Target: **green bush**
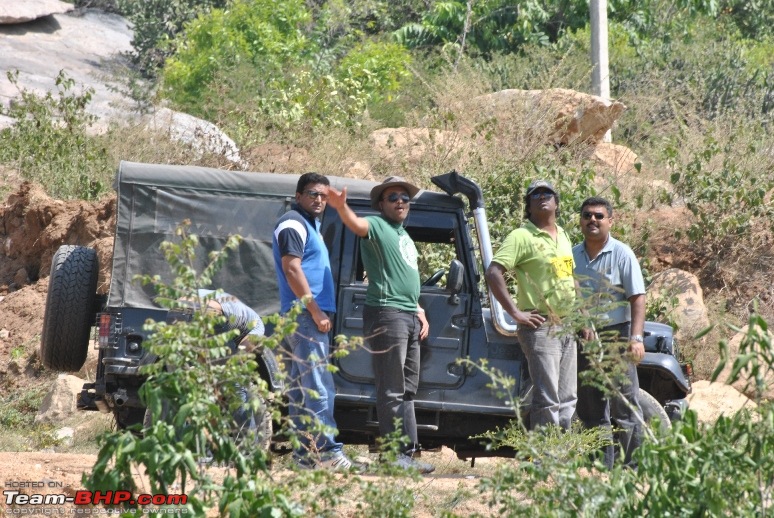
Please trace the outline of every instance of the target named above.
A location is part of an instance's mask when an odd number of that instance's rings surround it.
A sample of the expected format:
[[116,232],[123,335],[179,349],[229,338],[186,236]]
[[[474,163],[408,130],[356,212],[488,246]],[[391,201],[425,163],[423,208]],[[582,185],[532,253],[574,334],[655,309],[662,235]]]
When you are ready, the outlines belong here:
[[14,428],[21,429],[27,427],[31,427],[34,423],[34,418],[46,393],[46,389],[40,386],[21,394],[10,394],[0,397],[0,426],[7,428]]
[[158,70],[175,49],[172,43],[176,36],[182,31],[185,24],[211,9],[223,7],[227,4],[229,0],[116,0],[118,8],[132,24],[133,30],[132,44],[134,51],[131,55],[133,61],[146,77],[155,77]]
[[200,16],[186,25],[186,31],[175,44],[176,52],[166,62],[163,73],[163,94],[178,105],[195,111],[204,91],[211,87],[211,82],[217,72],[227,71],[243,62],[252,65],[253,71],[260,80],[269,82],[282,75],[282,71],[299,62],[303,55],[311,50],[312,45],[302,29],[311,20],[302,0],[289,0],[280,2],[269,0],[236,0],[226,9],[214,9],[209,14]]
[[756,39],[769,34],[771,28],[774,24],[774,1],[770,0],[726,0],[720,2],[721,8],[721,16],[729,18],[745,37]]
[[79,93],[71,92],[76,84],[62,70],[56,78],[57,96],[48,91],[43,97],[18,86],[18,71],[7,73],[10,82],[19,90],[20,98],[12,102],[8,108],[0,108],[0,114],[15,119],[15,125],[0,131],[3,144],[0,148],[0,163],[14,167],[24,179],[37,182],[44,187],[49,195],[59,198],[95,200],[107,191],[109,184],[108,176],[114,164],[109,163],[109,155],[98,139],[89,134],[89,129],[96,121],[96,117],[85,110],[93,94],[93,89],[86,89]]
[[[302,310],[298,307],[283,317],[276,315],[265,318],[275,324],[274,335],[256,339],[254,351],[242,350],[234,354],[229,353],[228,343],[239,331],[217,333],[216,326],[223,324],[223,318],[204,311],[194,311],[191,321],[172,323],[148,321],[145,327],[152,333],[144,344],[160,361],[142,368],[149,377],[141,389],[141,396],[148,409],[143,429],[108,432],[99,438],[100,449],[93,469],[83,477],[84,488],[109,492],[117,487],[134,492],[140,491],[156,494],[183,493],[188,500],[176,510],[198,516],[209,516],[214,508],[220,516],[238,517],[273,516],[302,517],[311,515],[332,516],[343,498],[355,491],[374,498],[363,508],[389,512],[388,516],[409,516],[414,504],[411,490],[395,491],[395,479],[362,480],[351,472],[334,473],[324,470],[295,471],[294,476],[277,479],[271,471],[268,437],[235,437],[233,411],[244,404],[234,389],[237,384],[249,389],[249,407],[256,417],[267,417],[282,426],[275,434],[286,439],[292,448],[300,447],[298,433],[282,414],[283,394],[271,394],[258,371],[255,351],[278,347],[283,337],[295,331],[295,317]],[[232,235],[221,251],[212,253],[202,272],[195,271],[198,237],[188,234],[185,223],[178,228],[179,242],[162,242],[161,249],[177,277],[169,284],[161,283],[158,276],[138,276],[135,280],[154,285],[160,306],[170,309],[189,307],[182,300],[194,300],[206,308],[206,301],[198,298],[196,287],[211,285],[213,276],[223,264],[229,251],[238,245],[240,238]],[[385,463],[373,472],[405,477],[412,475]],[[145,471],[150,488],[138,488],[133,478],[139,465]],[[336,355],[343,356],[348,349],[347,343],[339,340]],[[211,467],[221,467],[222,481]],[[307,431],[314,433],[319,424],[312,424]]]
[[398,91],[403,81],[410,76],[408,68],[411,62],[411,56],[402,46],[392,43],[383,43],[367,40],[350,51],[338,64],[336,74],[340,81],[350,81],[357,86],[357,90],[353,92],[345,92],[344,95],[354,95],[366,97],[370,102],[377,102],[383,100],[387,100]]
[[745,239],[750,238],[753,230],[759,229],[762,223],[774,231],[774,208],[767,200],[768,192],[774,188],[774,178],[769,171],[760,171],[760,175],[749,173],[758,167],[751,163],[749,168],[744,166],[745,162],[759,160],[756,156],[764,151],[753,143],[760,142],[760,146],[768,145],[757,139],[741,150],[737,144],[743,133],[734,133],[723,135],[725,142],[720,142],[710,133],[705,136],[705,148],[696,152],[688,163],[682,164],[676,162],[678,151],[674,144],[665,150],[673,172],[670,179],[675,188],[674,193],[665,193],[666,200],[673,202],[680,197],[687,207],[696,217],[687,230],[687,237],[694,242],[708,242],[708,238],[714,243],[719,244],[728,239],[737,240],[737,245],[743,244]]
[[[217,506],[221,515],[236,516],[259,516],[265,513],[280,513],[284,516],[301,516],[300,509],[292,505],[289,491],[271,483],[268,475],[269,453],[255,442],[250,433],[241,439],[235,438],[232,411],[243,403],[234,389],[237,384],[250,390],[249,406],[256,419],[278,417],[277,410],[266,406],[271,399],[264,382],[258,374],[257,363],[252,353],[243,352],[230,355],[227,344],[239,331],[216,333],[216,326],[222,323],[223,317],[197,311],[190,323],[150,322],[146,325],[153,331],[148,342],[149,350],[160,358],[159,362],[143,367],[149,378],[141,389],[141,395],[147,406],[150,425],[147,429],[109,433],[101,437],[98,457],[92,472],[84,477],[84,486],[93,490],[109,490],[120,487],[136,491],[133,475],[136,464],[145,467],[153,493],[170,493],[173,484],[179,483],[188,500],[182,507],[196,516],[202,516],[209,507]],[[211,255],[209,263],[199,275],[193,268],[198,238],[185,234],[185,227],[180,227],[181,243],[163,242],[162,249],[177,276],[171,285],[161,284],[158,277],[144,276],[139,279],[154,285],[159,293],[158,302],[168,308],[181,308],[181,299],[198,300],[196,286],[210,286],[213,275],[222,265],[228,251],[237,246],[240,238],[232,237],[221,252]],[[216,484],[207,468],[209,462],[231,467],[222,482]]]
[[274,88],[268,88],[260,102],[264,113],[278,127],[288,128],[295,124],[330,127],[349,127],[358,125],[364,112],[370,103],[389,102],[399,89],[402,81],[409,77],[408,66],[411,60],[406,50],[395,44],[367,41],[355,47],[341,60],[333,74],[319,73],[307,67],[301,69]]
[[[270,126],[284,131],[304,127],[356,125],[369,104],[391,100],[407,77],[411,57],[405,49],[397,44],[365,39],[355,44],[311,40],[307,28],[312,22],[311,14],[300,0],[282,2],[262,1],[236,1],[225,10],[214,10],[188,24],[185,33],[176,44],[177,49],[164,68],[162,94],[186,111],[205,116],[221,113],[224,129],[236,125],[243,128],[262,119]],[[235,100],[243,100],[235,110],[231,108]],[[244,129],[238,129],[235,134],[244,134]]]
[[[762,379],[774,369],[774,350],[767,334],[768,323],[757,314],[753,313],[728,383],[745,378],[756,392],[760,407],[730,416],[722,416],[713,424],[700,424],[695,413],[690,411],[667,430],[654,427],[634,454],[637,471],[617,465],[606,476],[599,473],[601,467],[588,457],[589,447],[595,448],[593,434],[585,437],[576,433],[560,433],[550,429],[540,433],[525,433],[518,426],[488,434],[496,446],[507,446],[516,449],[518,460],[512,464],[503,465],[479,483],[479,490],[494,511],[507,516],[563,517],[612,515],[619,516],[765,516],[770,508],[774,487],[774,404],[761,401]],[[724,359],[715,374],[715,378],[730,359],[725,345],[721,344]]]

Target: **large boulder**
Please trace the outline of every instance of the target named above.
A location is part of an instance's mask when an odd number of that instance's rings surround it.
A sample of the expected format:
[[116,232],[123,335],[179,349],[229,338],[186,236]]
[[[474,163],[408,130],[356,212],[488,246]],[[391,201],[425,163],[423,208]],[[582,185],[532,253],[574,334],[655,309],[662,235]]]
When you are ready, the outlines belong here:
[[733,387],[718,382],[712,383],[706,380],[699,380],[692,384],[692,393],[688,395],[689,409],[697,413],[699,421],[712,424],[722,415],[729,417],[743,409],[752,411],[757,408],[757,404]]
[[[671,316],[677,325],[678,329],[675,336],[680,339],[690,338],[710,325],[707,311],[703,297],[703,291],[696,276],[686,271],[675,268],[670,268],[655,275],[651,284],[648,289],[647,297],[650,303],[659,302],[672,310]],[[674,300],[675,308],[669,308]]]
[[0,25],[17,24],[28,22],[36,19],[54,14],[61,14],[74,10],[74,4],[58,0],[0,0]]
[[161,108],[154,113],[147,122],[146,127],[151,131],[167,135],[172,140],[179,141],[189,145],[197,154],[209,153],[222,156],[239,167],[246,168],[246,164],[242,160],[238,147],[233,140],[215,125],[202,119],[166,108]]
[[627,108],[623,103],[588,94],[567,89],[554,88],[545,90],[526,90],[508,89],[475,98],[474,104],[484,116],[499,119],[506,119],[510,116],[521,117],[529,113],[546,122],[547,138],[554,145],[564,145],[579,142],[595,145],[603,141],[604,136],[612,127],[614,123]]
[[84,380],[75,376],[66,374],[60,374],[57,378],[48,394],[44,397],[39,411],[35,418],[35,422],[53,423],[58,424],[72,416],[77,412],[77,398],[81,391],[84,383]]
[[636,164],[639,163],[639,157],[629,148],[625,146],[606,142],[601,142],[593,148],[592,158],[598,166],[616,176],[623,174],[630,174],[637,171]]
[[[57,14],[38,19],[24,24],[0,26],[0,93],[0,102],[7,104],[19,95],[19,91],[6,77],[5,71],[18,71],[18,87],[44,96],[46,92],[57,92],[55,81],[61,69],[76,84],[69,94],[80,93],[87,87],[95,89],[91,101],[85,109],[103,120],[123,121],[133,116],[135,103],[129,96],[121,93],[115,84],[108,85],[110,73],[126,64],[125,53],[131,52],[132,31],[126,19],[118,15],[85,8],[76,16],[65,14]],[[29,0],[0,0],[0,5],[24,6],[33,3]],[[7,125],[7,121],[0,121],[1,125]]]

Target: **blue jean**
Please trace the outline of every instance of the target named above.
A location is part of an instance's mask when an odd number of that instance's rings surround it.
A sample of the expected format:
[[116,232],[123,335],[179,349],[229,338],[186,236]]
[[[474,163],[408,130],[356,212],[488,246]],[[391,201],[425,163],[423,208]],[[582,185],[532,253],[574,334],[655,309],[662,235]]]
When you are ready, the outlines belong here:
[[[241,384],[233,382],[227,382],[228,388],[224,390],[233,390],[235,395],[243,404],[238,407],[232,412],[232,416],[235,426],[235,439],[240,441],[248,437],[257,444],[257,439],[256,435],[257,429],[257,423],[253,412],[248,405],[251,395],[247,387]],[[232,339],[228,344],[232,355],[238,354],[238,346]],[[224,363],[226,359],[219,359],[215,363]]]
[[372,361],[375,378],[377,416],[379,423],[380,436],[384,437],[396,431],[394,422],[397,417],[402,421],[402,434],[409,438],[409,443],[404,449],[404,453],[411,453],[419,448],[418,434],[414,406],[414,399],[418,388],[420,372],[420,347],[419,338],[420,324],[417,314],[387,307],[365,306],[363,314],[365,344],[372,353]]
[[289,414],[295,427],[302,432],[300,439],[303,447],[295,453],[297,457],[305,457],[308,453],[329,454],[341,451],[343,445],[334,439],[336,425],[334,413],[335,388],[331,372],[327,369],[330,347],[328,334],[319,331],[309,311],[303,311],[297,318],[298,327],[295,333],[286,339],[291,359],[288,396],[289,400]]
[[[615,388],[620,391],[623,398],[617,396],[609,398],[598,388],[582,384],[578,391],[578,416],[586,427],[599,426],[606,430],[607,437],[612,439],[612,422],[614,421],[619,429],[616,434],[620,448],[624,455],[624,465],[632,466],[631,460],[633,451],[641,444],[642,436],[641,420],[642,416],[638,398],[639,384],[636,366],[633,362],[627,360],[626,371],[627,382],[620,383]],[[630,323],[625,323],[604,328],[599,332],[602,339],[607,341],[604,336],[606,332],[615,332],[625,339],[630,335]],[[605,465],[611,470],[617,453],[614,443],[602,448]],[[578,360],[578,373],[591,368],[585,354],[581,354]],[[616,337],[608,341],[616,341],[620,339]]]
[[252,439],[257,442],[255,435],[257,429],[257,425],[254,414],[247,404],[249,401],[249,396],[247,388],[239,384],[234,384],[234,389],[237,395],[243,404],[234,411],[232,415],[237,428],[237,439],[249,436],[252,436]]
[[566,429],[570,429],[577,402],[577,347],[574,334],[569,333],[560,326],[544,325],[537,329],[528,329],[521,325],[518,330],[518,337],[527,360],[529,371],[533,384],[533,397],[529,412],[531,429],[550,424],[558,425]]

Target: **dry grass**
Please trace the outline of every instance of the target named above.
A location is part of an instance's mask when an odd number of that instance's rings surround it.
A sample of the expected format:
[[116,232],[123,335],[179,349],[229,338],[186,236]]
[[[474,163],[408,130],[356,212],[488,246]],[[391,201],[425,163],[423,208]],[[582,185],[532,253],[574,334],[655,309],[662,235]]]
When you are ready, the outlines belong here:
[[[345,491],[331,511],[337,516],[349,517],[370,516],[401,516],[398,510],[411,505],[410,515],[416,517],[435,517],[450,513],[456,516],[494,516],[499,514],[488,506],[489,498],[476,489],[482,478],[491,476],[497,466],[514,461],[502,458],[487,458],[477,459],[474,468],[468,462],[457,459],[453,451],[444,448],[436,452],[423,452],[422,460],[436,465],[436,472],[423,476],[387,476],[368,473],[355,475],[337,475],[324,486],[309,491],[331,491],[334,486]],[[299,475],[289,467],[290,457],[286,456],[275,461],[271,476],[278,480],[289,480]],[[351,458],[375,462],[377,455],[368,453],[365,446],[348,446],[344,449]],[[392,499],[392,514],[386,514],[384,509],[376,509],[367,505],[389,505]],[[382,494],[382,502],[375,502],[364,493],[375,493]],[[311,500],[319,503],[320,499],[313,496]],[[309,494],[304,499],[309,500]]]

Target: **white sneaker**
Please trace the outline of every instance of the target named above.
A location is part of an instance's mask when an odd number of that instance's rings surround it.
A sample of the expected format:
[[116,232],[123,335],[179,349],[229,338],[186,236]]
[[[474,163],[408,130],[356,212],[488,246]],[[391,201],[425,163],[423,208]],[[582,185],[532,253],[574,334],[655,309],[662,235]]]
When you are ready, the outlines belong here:
[[343,452],[337,452],[322,459],[317,463],[317,467],[333,471],[347,471],[353,468],[354,464]]
[[401,453],[397,455],[395,462],[392,462],[394,466],[402,469],[411,470],[411,469],[416,470],[421,474],[427,474],[432,473],[435,469],[434,465],[416,459],[409,455],[404,453]]

